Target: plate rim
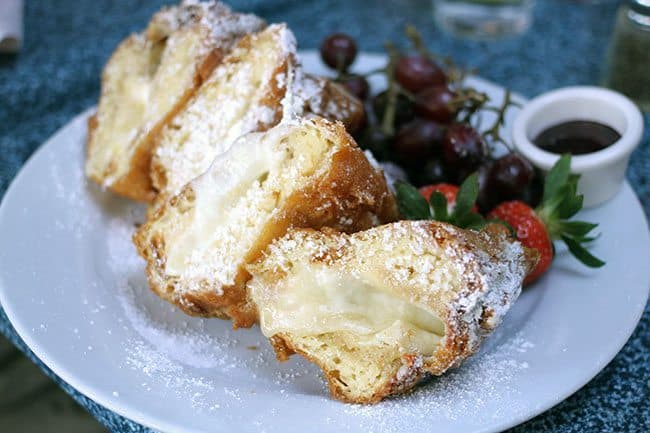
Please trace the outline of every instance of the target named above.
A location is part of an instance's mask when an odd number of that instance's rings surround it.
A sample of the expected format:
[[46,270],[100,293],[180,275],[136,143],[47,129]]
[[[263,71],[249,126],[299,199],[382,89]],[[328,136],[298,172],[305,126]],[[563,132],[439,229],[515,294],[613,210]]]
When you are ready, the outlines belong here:
[[[48,350],[36,342],[31,333],[24,327],[14,310],[6,308],[8,288],[2,272],[0,272],[0,304],[13,328],[32,353],[37,358],[61,380],[97,404],[131,421],[159,431],[170,432],[195,433],[197,430],[157,419],[153,416],[139,411],[131,405],[111,396],[108,390],[104,390],[81,379],[65,366],[52,360]],[[518,416],[514,416],[505,421],[475,431],[482,433],[494,432],[510,428],[525,422],[547,411],[562,402],[585,386],[612,361],[630,339],[644,313],[650,294],[650,285],[645,290],[645,302],[633,316],[631,329],[626,329],[615,350],[598,360],[584,377],[584,381],[579,381],[561,393],[553,400],[548,402]],[[93,106],[84,110],[62,125],[39,146],[23,164],[8,186],[0,202],[0,223],[1,225],[8,207],[7,203],[11,201],[17,186],[27,174],[29,168],[40,155],[73,123],[85,121],[96,108]],[[632,194],[635,206],[639,207],[646,224],[646,232],[650,233],[647,216],[637,194],[626,179],[623,188],[628,188]],[[384,54],[373,52],[361,52],[358,58],[367,57],[376,61],[385,58]],[[479,76],[472,76],[472,79],[503,90],[503,86]],[[300,57],[317,57],[317,50],[299,50]],[[515,95],[524,101],[528,100],[520,95]]]

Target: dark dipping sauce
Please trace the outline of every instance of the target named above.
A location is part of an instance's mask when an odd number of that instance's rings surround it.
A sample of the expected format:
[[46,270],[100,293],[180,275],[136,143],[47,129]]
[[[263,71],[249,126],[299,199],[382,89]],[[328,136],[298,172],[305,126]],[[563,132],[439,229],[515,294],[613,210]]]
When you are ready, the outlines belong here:
[[544,130],[533,140],[536,146],[549,152],[557,154],[564,154],[569,153],[573,155],[579,155],[591,153],[601,150],[611,145],[620,139],[621,135],[614,129],[606,125],[596,122],[579,120],[577,121],[571,121],[552,126]]

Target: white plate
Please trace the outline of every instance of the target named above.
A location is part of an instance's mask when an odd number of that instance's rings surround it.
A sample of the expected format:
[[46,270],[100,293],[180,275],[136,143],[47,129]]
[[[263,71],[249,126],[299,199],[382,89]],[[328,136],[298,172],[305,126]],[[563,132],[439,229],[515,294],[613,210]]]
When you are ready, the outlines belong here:
[[[142,220],[142,209],[97,188],[85,180],[82,171],[87,111],[60,130],[33,155],[8,190],[0,208],[0,301],[18,333],[41,360],[73,387],[106,407],[140,423],[166,432],[237,431],[295,432],[388,431],[454,433],[495,431],[513,426],[553,406],[585,384],[613,358],[631,334],[643,310],[650,285],[650,240],[646,221],[638,201],[628,184],[611,203],[582,213],[585,219],[601,222],[602,236],[593,249],[609,263],[601,270],[588,270],[561,252],[550,273],[523,294],[496,333],[487,340],[480,353],[456,371],[428,383],[407,396],[391,399],[375,406],[346,405],[329,399],[317,369],[298,357],[279,365],[258,329],[232,331],[227,321],[190,318],[155,297],[146,287],[142,263],[129,242],[134,223]],[[481,80],[473,80],[473,84],[497,99],[502,98],[502,88]],[[361,56],[359,69],[370,69],[384,63],[380,56]],[[313,53],[304,57],[308,70],[321,72],[317,57]]]

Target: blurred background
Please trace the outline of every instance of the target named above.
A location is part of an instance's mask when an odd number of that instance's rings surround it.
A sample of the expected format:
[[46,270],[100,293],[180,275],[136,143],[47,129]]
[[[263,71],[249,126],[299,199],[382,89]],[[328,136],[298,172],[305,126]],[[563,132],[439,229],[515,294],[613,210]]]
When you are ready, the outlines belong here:
[[[509,0],[411,0],[374,1],[356,0],[234,0],[227,2],[235,9],[256,13],[270,22],[286,21],[296,35],[301,49],[315,49],[329,33],[341,31],[353,37],[361,51],[382,51],[385,40],[405,44],[404,26],[411,23],[420,30],[428,48],[441,56],[449,56],[462,66],[475,69],[481,75],[529,98],[553,88],[577,84],[609,84],[645,104],[650,100],[650,9],[647,1]],[[76,0],[28,1],[0,0],[0,39],[6,38],[0,49],[0,198],[26,158],[48,137],[78,113],[93,105],[98,98],[100,72],[110,53],[128,33],[141,30],[152,14],[170,0]],[[517,428],[514,432],[553,431],[648,431],[650,366],[638,356],[650,350],[649,314],[647,310],[635,334],[615,360],[585,388],[550,411]],[[0,308],[0,332],[11,337],[13,345],[0,336],[0,432],[86,432],[107,430],[22,354],[30,352],[16,337]],[[647,138],[634,155],[628,176],[647,208],[650,198],[648,175],[650,171],[650,148]],[[132,431],[125,421],[104,415],[102,409],[65,387],[114,431]]]

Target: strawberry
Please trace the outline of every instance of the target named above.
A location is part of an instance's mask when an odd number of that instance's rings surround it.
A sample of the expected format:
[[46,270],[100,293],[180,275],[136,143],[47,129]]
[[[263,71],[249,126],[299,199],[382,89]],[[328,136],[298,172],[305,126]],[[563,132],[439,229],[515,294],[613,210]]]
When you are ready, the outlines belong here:
[[[432,185],[427,185],[419,188],[419,192],[425,199],[425,200],[429,201],[431,196],[434,191],[436,191],[444,195],[447,201],[448,208],[448,212],[452,212],[454,207],[455,207],[457,194],[458,196],[459,187],[455,185],[447,183],[440,183]],[[478,212],[478,209],[475,205],[470,209],[474,212]]]
[[507,223],[514,229],[517,238],[524,246],[537,250],[540,255],[538,263],[535,269],[528,274],[524,281],[527,284],[535,280],[545,272],[551,264],[553,257],[553,245],[551,241],[545,225],[536,214],[526,203],[519,201],[511,201],[502,203],[495,208],[488,214],[488,218],[501,220]]
[[535,249],[540,253],[540,259],[536,267],[526,278],[524,283],[528,284],[540,277],[549,268],[554,256],[553,240],[561,240],[565,242],[570,252],[584,264],[590,267],[602,267],[605,263],[588,252],[583,244],[595,238],[587,236],[598,225],[580,221],[569,221],[582,207],[583,196],[576,194],[578,176],[570,174],[570,155],[563,155],[549,172],[546,177],[542,201],[538,207],[533,210],[526,204],[520,201],[512,201],[501,203],[488,214],[488,219],[496,219],[504,221],[513,228],[519,241],[527,247]]
[[449,184],[437,184],[423,187],[419,190],[404,181],[395,183],[396,195],[399,208],[404,218],[417,220],[430,219],[450,223],[462,228],[479,229],[485,225],[485,220],[477,211],[475,204],[478,194],[478,174],[472,174],[459,187]]

